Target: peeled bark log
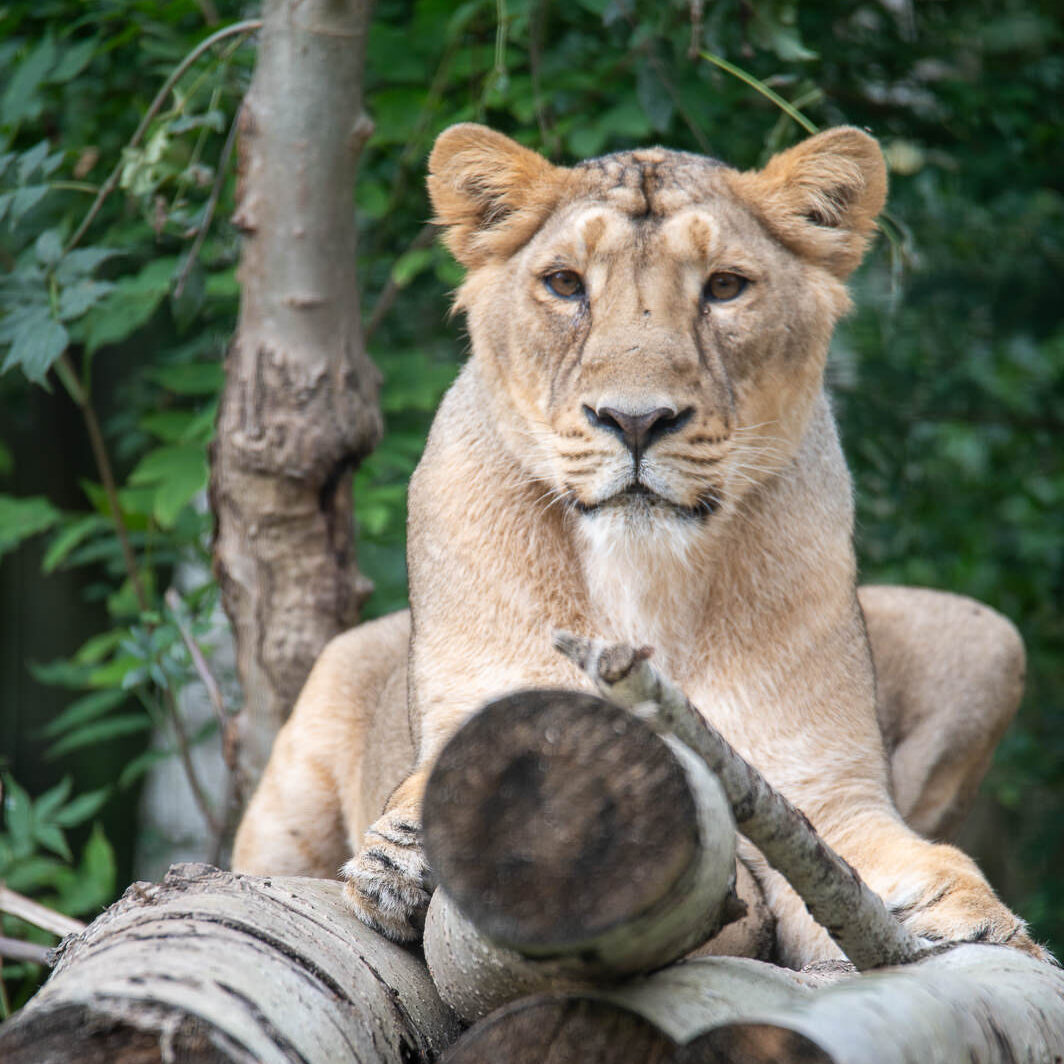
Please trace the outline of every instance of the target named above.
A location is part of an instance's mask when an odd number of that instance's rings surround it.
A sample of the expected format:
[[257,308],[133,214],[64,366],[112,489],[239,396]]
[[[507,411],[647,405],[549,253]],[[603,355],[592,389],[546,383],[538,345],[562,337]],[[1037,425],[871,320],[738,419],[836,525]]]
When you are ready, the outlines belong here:
[[518,995],[553,986],[649,970],[684,955],[745,910],[734,899],[735,831],[723,792],[705,765],[679,742],[662,739],[632,715],[590,694],[554,690],[520,692],[487,705],[452,738],[437,760],[425,793],[424,833],[427,857],[442,887],[470,924],[440,897],[426,931],[426,954],[443,997],[468,1019]]
[[[595,1060],[635,1060],[625,1041],[641,1029],[631,1017],[636,1016],[667,1040],[658,1044],[643,1036],[668,1064],[970,1064],[1009,1064],[1059,1061],[1064,1041],[1064,971],[1006,947],[965,943],[907,965],[858,975],[833,965],[818,973],[801,973],[742,958],[701,958],[683,962],[615,987],[528,999],[492,1013],[463,1036],[447,1054],[448,1064],[467,1064],[512,1059],[524,1064],[578,1064],[581,1038],[599,1031]],[[493,1058],[481,1047],[506,1048]],[[559,1032],[557,1053],[551,1040]]]
[[554,647],[586,671],[600,689],[612,702],[636,712],[664,734],[673,735],[697,754],[719,778],[730,803],[738,828],[797,891],[814,919],[824,927],[853,964],[861,970],[911,962],[928,951],[889,911],[881,898],[864,883],[858,872],[824,841],[802,813],[734,750],[672,681],[651,664],[648,651],[556,631]]
[[371,5],[365,0],[266,0],[255,76],[241,113],[241,173],[235,222],[246,233],[239,275],[243,288],[239,325],[226,359],[226,379],[212,454],[211,501],[217,523],[214,556],[225,608],[234,628],[245,706],[238,722],[240,788],[246,799],[265,766],[274,736],[286,718],[317,654],[332,636],[356,623],[359,607],[371,586],[359,573],[354,561],[351,486],[352,472],[380,438],[382,424],[377,402],[379,375],[363,352],[355,267],[356,243],[353,191],[359,153],[372,125],[362,111],[363,56]]
[[7,1064],[144,1064],[180,1061],[189,1064],[331,1064],[345,1060],[401,1064],[434,1059],[457,1034],[456,1020],[439,998],[423,963],[414,955],[361,925],[342,905],[339,883],[309,879],[231,875],[204,865],[176,865],[160,885],[137,884],[84,931],[63,940],[51,978],[29,1004],[0,1029],[0,1058]]

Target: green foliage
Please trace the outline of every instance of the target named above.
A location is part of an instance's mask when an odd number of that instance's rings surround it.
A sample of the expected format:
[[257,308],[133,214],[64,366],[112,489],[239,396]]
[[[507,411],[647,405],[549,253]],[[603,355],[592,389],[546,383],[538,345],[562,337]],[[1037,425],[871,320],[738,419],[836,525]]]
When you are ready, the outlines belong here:
[[[71,916],[91,918],[113,899],[117,884],[113,850],[98,825],[92,828],[76,860],[67,837],[68,831],[90,823],[110,796],[107,788],[72,796],[72,779],[68,776],[34,800],[9,774],[0,777],[3,796],[3,818],[0,822],[0,882],[21,894],[30,894],[49,907]],[[41,974],[36,964],[3,964],[3,978],[12,989],[11,1002],[17,1006],[33,990]],[[50,946],[56,939],[10,915],[0,917],[3,934]]]
[[[437,402],[457,371],[462,345],[447,318],[449,294],[462,272],[441,247],[424,248],[423,164],[436,134],[452,121],[485,121],[561,162],[656,141],[752,167],[803,135],[780,101],[821,127],[846,122],[869,128],[883,143],[892,173],[893,247],[880,242],[854,283],[857,310],[838,334],[831,367],[841,425],[856,478],[863,579],[930,584],[976,595],[1016,619],[1030,647],[1029,693],[1018,724],[1003,745],[989,783],[1002,842],[979,850],[1012,902],[1038,923],[1038,932],[1064,944],[1064,879],[1053,830],[1064,812],[1064,550],[1064,468],[1059,447],[1064,361],[1059,292],[1064,266],[1064,152],[1053,107],[1064,83],[1060,12],[1046,0],[895,6],[864,0],[726,0],[702,6],[676,0],[585,0],[563,5],[537,0],[378,0],[367,53],[367,106],[375,121],[356,188],[362,293],[368,321],[382,291],[399,290],[368,345],[384,376],[385,439],[355,477],[360,566],[377,582],[368,616],[405,604],[405,492]],[[235,323],[237,236],[227,222],[234,200],[234,175],[217,172],[225,137],[249,76],[253,50],[224,41],[189,70],[134,148],[129,138],[164,78],[207,32],[197,3],[113,0],[89,13],[70,0],[20,0],[0,12],[0,65],[8,74],[0,102],[0,403],[20,404],[33,386],[59,384],[98,412],[117,487],[113,498],[99,474],[84,482],[82,503],[48,497],[48,487],[0,495],[0,556],[34,536],[44,537],[43,571],[87,573],[87,594],[108,607],[109,629],[64,660],[35,668],[37,677],[70,688],[71,704],[43,728],[42,741],[65,772],[124,736],[162,729],[163,749],[140,749],[115,776],[112,800],[127,801],[139,775],[176,748],[172,699],[193,672],[177,624],[199,639],[209,630],[218,592],[206,578],[172,611],[160,598],[181,561],[206,567],[210,520],[199,504],[221,381],[221,353]],[[113,168],[119,184],[75,249],[68,244]],[[219,208],[194,262],[189,258],[212,187],[221,180]],[[19,468],[0,415],[0,477]],[[31,832],[34,859],[62,860]],[[120,518],[136,563],[131,573],[116,530]],[[223,21],[245,14],[236,3],[222,2]]]

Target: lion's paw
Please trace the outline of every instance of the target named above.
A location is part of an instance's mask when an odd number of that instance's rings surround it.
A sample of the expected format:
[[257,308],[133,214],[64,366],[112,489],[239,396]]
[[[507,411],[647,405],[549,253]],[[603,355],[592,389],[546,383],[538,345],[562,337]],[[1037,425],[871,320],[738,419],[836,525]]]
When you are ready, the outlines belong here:
[[384,815],[367,831],[361,851],[344,865],[341,874],[345,878],[344,901],[367,926],[398,942],[415,941],[421,937],[426,912],[433,887],[432,877],[420,843],[420,827],[405,814],[395,812]]
[[961,876],[919,891],[892,906],[893,911],[909,931],[932,942],[981,942],[1006,945],[1026,953],[1040,960],[1054,962],[1054,958],[1028,935],[1027,924],[999,901],[982,878]]

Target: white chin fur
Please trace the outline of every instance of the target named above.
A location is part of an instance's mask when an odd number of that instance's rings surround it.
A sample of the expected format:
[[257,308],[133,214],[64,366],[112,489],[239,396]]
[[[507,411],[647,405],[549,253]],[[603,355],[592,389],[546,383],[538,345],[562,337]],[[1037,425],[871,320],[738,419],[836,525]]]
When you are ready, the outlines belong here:
[[689,631],[691,613],[697,609],[701,590],[695,545],[706,534],[705,523],[656,507],[624,507],[608,507],[580,516],[578,527],[583,547],[583,567],[598,636],[656,648],[655,661],[666,668],[672,648],[680,648]]

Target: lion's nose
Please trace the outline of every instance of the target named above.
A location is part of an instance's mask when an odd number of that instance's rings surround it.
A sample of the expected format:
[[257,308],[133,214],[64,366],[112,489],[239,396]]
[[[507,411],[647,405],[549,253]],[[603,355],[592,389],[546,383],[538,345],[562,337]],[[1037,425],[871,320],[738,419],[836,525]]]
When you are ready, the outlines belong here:
[[693,415],[693,407],[678,411],[670,407],[660,407],[644,412],[627,411],[609,406],[601,406],[597,410],[585,405],[584,409],[587,419],[593,426],[613,433],[621,438],[636,460],[659,438],[681,428]]

